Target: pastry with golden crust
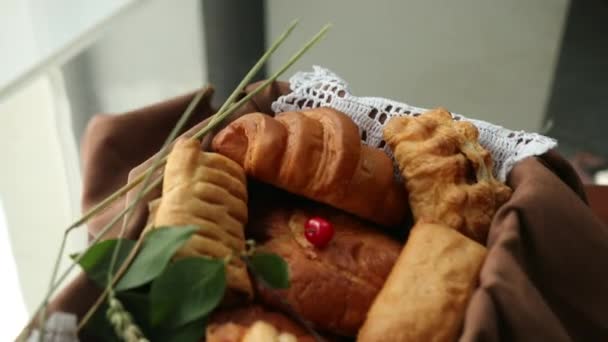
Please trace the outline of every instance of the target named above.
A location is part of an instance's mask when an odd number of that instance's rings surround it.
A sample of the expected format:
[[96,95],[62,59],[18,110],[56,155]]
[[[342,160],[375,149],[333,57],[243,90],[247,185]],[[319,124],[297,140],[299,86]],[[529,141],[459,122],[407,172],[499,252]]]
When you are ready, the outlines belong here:
[[318,108],[313,110],[298,112],[285,112],[273,117],[260,113],[248,114],[234,121],[216,135],[211,145],[215,151],[228,157],[242,165],[249,176],[291,192],[338,208],[360,217],[382,225],[393,226],[402,223],[408,212],[405,190],[394,180],[393,166],[390,159],[383,151],[363,145],[360,140],[358,127],[347,115],[329,108]]
[[[200,141],[191,139],[177,141],[169,155],[164,174],[163,193],[154,218],[154,227],[195,225],[200,228],[177,253],[175,257],[202,256],[221,258],[232,256],[227,267],[227,283],[230,288],[248,295],[252,295],[252,286],[244,263],[239,257],[245,247],[244,226],[248,218],[246,177],[242,168],[235,162],[219,154],[201,151]],[[150,209],[154,209],[155,204],[153,202]]]
[[478,242],[485,243],[489,227],[496,211],[510,196],[511,189],[494,178],[492,171],[492,161],[490,153],[478,144],[478,130],[471,123],[453,120],[451,114],[444,109],[440,108],[424,113],[417,117],[397,117],[390,120],[384,129],[384,138],[393,151],[406,185],[411,209],[415,220],[425,218],[440,222],[459,231]]
[[439,224],[424,222],[418,222],[411,231],[407,242],[381,291],[376,298],[358,335],[358,342],[382,342],[386,341],[397,342],[448,342],[455,341],[462,323],[469,299],[477,283],[477,278],[486,254],[486,248],[449,227]]

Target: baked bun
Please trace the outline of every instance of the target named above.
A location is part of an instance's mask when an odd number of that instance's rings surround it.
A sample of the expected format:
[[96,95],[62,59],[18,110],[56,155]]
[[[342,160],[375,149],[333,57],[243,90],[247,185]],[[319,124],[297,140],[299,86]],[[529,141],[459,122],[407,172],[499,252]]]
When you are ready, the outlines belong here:
[[[384,234],[375,227],[336,209],[294,197],[282,197],[275,192],[264,192],[264,197],[274,197],[274,205],[259,198],[252,200],[257,205],[250,208],[251,221],[247,228],[248,234],[255,235],[259,250],[278,254],[288,262],[290,277],[290,288],[282,290],[271,290],[257,284],[261,301],[272,306],[284,308],[281,301],[285,300],[293,311],[314,325],[316,329],[347,336],[354,336],[364,321],[366,314],[376,295],[382,287],[401,250],[400,242]],[[304,237],[304,225],[307,219],[314,216],[319,216],[326,219],[333,225],[335,233],[329,244],[321,249],[313,247]]]

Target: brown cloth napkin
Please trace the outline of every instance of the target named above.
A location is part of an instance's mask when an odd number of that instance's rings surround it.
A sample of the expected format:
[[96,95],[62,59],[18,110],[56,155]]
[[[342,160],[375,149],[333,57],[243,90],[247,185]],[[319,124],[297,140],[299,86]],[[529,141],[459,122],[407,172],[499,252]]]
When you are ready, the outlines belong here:
[[[463,341],[608,341],[608,229],[588,208],[581,183],[570,165],[553,151],[539,158],[529,158],[517,164],[508,177],[508,183],[514,190],[512,198],[499,210],[492,223],[488,243],[489,253],[480,275],[480,283],[468,307],[461,337]],[[90,124],[83,141],[82,156],[84,163],[84,191],[82,201],[85,211],[144,170],[194,95],[191,94],[121,115],[103,115],[95,117]],[[81,317],[98,293],[82,274],[53,300],[52,310],[73,311]],[[234,114],[233,118],[252,111],[271,113],[270,104],[278,96],[289,91],[286,83],[275,83]],[[204,125],[201,121],[213,112],[209,102],[213,91],[209,89],[190,122],[187,135]],[[147,216],[147,207],[144,203],[135,210],[132,221],[126,227],[127,236],[134,239],[140,234]],[[94,236],[108,220],[125,206],[124,198],[88,224],[89,233]],[[160,190],[145,199],[158,198]],[[127,200],[133,197],[133,190],[127,195]]]

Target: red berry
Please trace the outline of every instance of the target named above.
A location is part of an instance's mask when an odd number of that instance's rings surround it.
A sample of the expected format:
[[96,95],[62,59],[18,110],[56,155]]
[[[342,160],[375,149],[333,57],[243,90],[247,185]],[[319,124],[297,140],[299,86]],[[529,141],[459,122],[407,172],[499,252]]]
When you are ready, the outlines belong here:
[[334,234],[334,230],[332,224],[326,220],[320,217],[312,217],[305,222],[304,229],[304,233],[307,240],[313,245],[318,248],[322,248],[326,246],[331,240]]

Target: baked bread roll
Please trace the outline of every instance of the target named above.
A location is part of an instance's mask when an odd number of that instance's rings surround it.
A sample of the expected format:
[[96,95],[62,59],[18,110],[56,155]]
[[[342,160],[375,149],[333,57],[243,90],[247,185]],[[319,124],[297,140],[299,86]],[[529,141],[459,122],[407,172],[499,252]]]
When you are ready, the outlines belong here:
[[405,191],[397,183],[394,178],[392,161],[384,152],[361,144],[357,126],[349,117],[344,114],[328,108],[318,108],[309,111],[281,113],[274,118],[261,113],[248,114],[233,122],[215,136],[212,143],[212,148],[219,153],[225,155],[244,167],[246,173],[254,178],[302,196],[339,208],[355,215],[379,224],[390,226],[401,223],[408,212]]
[[473,290],[477,283],[478,274],[486,254],[486,250],[483,246],[452,229],[443,225],[423,222],[418,222],[411,231],[407,242],[381,291],[376,298],[358,335],[358,341],[363,342],[389,341],[394,342],[440,342],[455,341],[462,324],[467,304]]
[[495,179],[492,173],[492,161],[490,153],[478,144],[478,132],[475,126],[469,122],[454,121],[450,113],[444,109],[439,108],[425,113],[417,117],[396,117],[390,120],[384,129],[384,138],[394,153],[405,182],[413,215],[415,220],[424,218],[443,223],[482,243],[486,241],[489,227],[496,211],[510,196],[511,189]]
[[227,284],[229,288],[248,295],[252,295],[252,286],[244,263],[240,258],[240,253],[245,249],[244,226],[248,219],[246,177],[242,168],[231,160],[217,153],[202,152],[200,144],[197,140],[190,139],[177,141],[169,155],[165,166],[162,197],[154,218],[154,227],[195,225],[201,227],[177,253],[174,257],[203,256],[218,258],[233,256],[227,266]]
[[[258,299],[268,305],[285,310],[282,301],[288,302],[290,309],[322,331],[348,336],[356,335],[374,298],[381,288],[400,252],[401,244],[395,240],[383,234],[374,226],[333,208],[292,196],[280,196],[275,192],[255,193],[251,203],[256,207],[250,209],[251,221],[246,230],[258,241],[258,250],[277,254],[283,257],[288,264],[290,279],[290,287],[282,290],[270,290],[258,284],[259,294]],[[334,226],[334,236],[327,246],[321,249],[313,247],[304,237],[304,225],[307,219],[318,215],[329,221]],[[262,200],[261,196],[274,197],[273,203]]]
[[[279,312],[268,310],[258,305],[249,306],[231,309],[225,309],[214,313],[209,319],[206,330],[206,342],[241,342],[250,328],[257,322],[262,321],[272,326],[277,334],[280,332],[291,335],[297,342],[314,342],[314,339],[305,329],[283,314]],[[261,340],[264,342],[273,340]]]

